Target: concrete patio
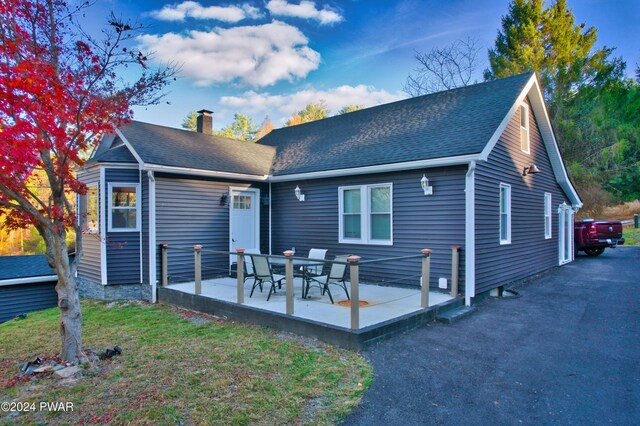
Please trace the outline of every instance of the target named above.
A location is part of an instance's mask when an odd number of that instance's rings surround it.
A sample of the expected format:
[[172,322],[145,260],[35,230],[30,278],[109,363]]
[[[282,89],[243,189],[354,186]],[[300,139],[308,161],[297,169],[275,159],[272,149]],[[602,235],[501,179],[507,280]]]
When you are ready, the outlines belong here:
[[[429,309],[421,308],[421,289],[413,289],[361,284],[359,288],[361,305],[366,302],[360,309],[360,327],[357,331],[350,328],[350,304],[341,304],[347,300],[344,290],[339,286],[332,285],[331,289],[335,304],[331,304],[328,295],[322,296],[318,287],[312,287],[306,300],[301,297],[302,283],[300,278],[294,279],[294,315],[286,315],[286,305],[285,288],[279,289],[267,302],[268,286],[261,293],[258,287],[251,298],[249,297],[252,281],[248,280],[244,287],[244,304],[237,304],[237,281],[233,278],[219,278],[202,281],[201,295],[195,295],[195,282],[179,283],[159,288],[159,301],[232,319],[268,326],[318,338],[341,346],[356,347],[369,340],[375,340],[389,333],[393,334],[415,326],[419,322],[432,319],[439,310],[446,310],[460,305],[461,301],[445,293],[429,291]],[[344,336],[336,339],[331,336]]]

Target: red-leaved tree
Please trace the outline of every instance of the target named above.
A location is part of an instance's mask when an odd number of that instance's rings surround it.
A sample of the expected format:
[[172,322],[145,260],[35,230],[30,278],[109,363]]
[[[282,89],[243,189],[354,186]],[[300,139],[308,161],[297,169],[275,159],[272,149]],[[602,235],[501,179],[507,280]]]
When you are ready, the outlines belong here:
[[[100,37],[96,38],[83,30],[78,21],[89,2],[74,7],[61,0],[0,0],[0,214],[6,215],[5,225],[15,229],[33,224],[45,241],[47,260],[58,276],[57,292],[60,311],[60,333],[62,341],[62,358],[76,363],[83,356],[82,335],[82,318],[76,274],[78,262],[82,255],[81,232],[77,229],[76,256],[69,260],[66,239],[67,231],[78,226],[71,198],[86,192],[86,187],[75,178],[74,168],[83,164],[83,158],[97,143],[101,135],[126,122],[133,116],[129,105],[146,105],[158,103],[162,97],[162,92],[177,70],[172,66],[149,69],[147,55],[131,46],[142,26],[125,22],[111,15]],[[33,190],[30,183],[34,174],[45,175],[50,191],[45,197]],[[128,75],[138,67],[134,77],[122,78],[121,71],[126,67]]]

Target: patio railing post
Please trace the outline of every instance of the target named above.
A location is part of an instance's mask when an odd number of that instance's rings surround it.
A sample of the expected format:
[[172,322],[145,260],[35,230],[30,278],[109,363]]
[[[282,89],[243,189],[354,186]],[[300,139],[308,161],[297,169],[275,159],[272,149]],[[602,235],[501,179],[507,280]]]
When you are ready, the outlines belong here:
[[350,264],[350,281],[351,303],[351,329],[355,330],[359,329],[359,267],[358,263],[361,257],[353,255],[346,258]]
[[244,264],[245,266],[244,257],[245,248],[236,248],[237,258],[237,304],[244,304]]
[[195,276],[195,294],[200,296],[201,292],[201,253],[202,245],[194,245],[194,266],[195,272],[194,270]]
[[423,256],[422,261],[421,289],[421,308],[428,308],[429,304],[429,295],[430,273],[430,254],[433,252],[429,249],[426,248],[421,250]]
[[163,287],[168,286],[168,251],[169,243],[160,243],[161,253],[161,284]]
[[459,264],[459,251],[461,247],[455,245],[451,247],[452,251],[452,268],[451,291],[451,296],[455,298],[458,294]]
[[294,302],[293,298],[294,292],[293,260],[292,257],[295,253],[291,250],[288,250],[283,253],[286,258],[285,264],[286,294],[286,315],[294,315]]

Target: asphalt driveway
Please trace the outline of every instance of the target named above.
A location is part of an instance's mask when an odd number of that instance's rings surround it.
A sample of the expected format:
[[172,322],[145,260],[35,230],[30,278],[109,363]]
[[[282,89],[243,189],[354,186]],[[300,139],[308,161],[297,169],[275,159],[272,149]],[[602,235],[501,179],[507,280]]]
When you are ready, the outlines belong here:
[[573,263],[550,271],[526,284],[516,287],[521,297],[489,300],[481,304],[475,313],[451,325],[434,323],[377,344],[362,352],[374,365],[374,382],[360,405],[345,421],[346,425],[414,425],[421,424],[472,425],[489,424],[640,425],[640,247],[621,247],[594,258],[579,256]]

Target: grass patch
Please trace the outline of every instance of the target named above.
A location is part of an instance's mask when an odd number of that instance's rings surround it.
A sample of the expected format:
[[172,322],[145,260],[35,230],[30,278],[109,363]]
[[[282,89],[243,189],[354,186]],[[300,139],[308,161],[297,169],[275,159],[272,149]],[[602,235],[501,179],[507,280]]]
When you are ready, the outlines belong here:
[[632,226],[625,226],[623,229],[623,236],[625,240],[625,246],[640,246],[640,228],[637,229]]
[[81,380],[67,385],[51,376],[8,387],[6,381],[18,372],[17,363],[29,359],[51,355],[59,350],[58,323],[59,312],[57,308],[31,313],[26,320],[11,320],[0,327],[0,402],[11,401],[69,401],[74,403],[74,412],[28,412],[14,418],[3,417],[6,413],[0,412],[0,423],[25,424],[41,423],[60,424],[94,423],[139,424],[334,424],[345,416],[355,405],[372,380],[372,371],[368,363],[358,354],[323,344],[305,344],[304,339],[287,338],[265,328],[224,321],[195,321],[178,309],[161,305],[83,301],[83,344],[97,351],[119,344],[125,353],[110,360],[100,361],[97,369],[86,371]]

